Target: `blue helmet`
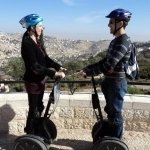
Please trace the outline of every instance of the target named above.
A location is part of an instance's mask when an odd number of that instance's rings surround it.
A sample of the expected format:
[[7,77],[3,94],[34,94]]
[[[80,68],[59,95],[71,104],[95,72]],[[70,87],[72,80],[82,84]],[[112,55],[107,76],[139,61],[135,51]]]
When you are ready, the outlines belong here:
[[117,20],[124,21],[128,22],[130,20],[132,13],[124,9],[119,9],[121,8],[117,9],[116,9],[111,12],[110,13],[110,14],[105,17],[109,18],[113,18]]
[[19,22],[22,26],[22,27],[27,29],[28,27],[33,26],[37,24],[38,24],[38,23],[43,21],[43,18],[36,14],[31,14],[29,15],[28,15],[22,18]]

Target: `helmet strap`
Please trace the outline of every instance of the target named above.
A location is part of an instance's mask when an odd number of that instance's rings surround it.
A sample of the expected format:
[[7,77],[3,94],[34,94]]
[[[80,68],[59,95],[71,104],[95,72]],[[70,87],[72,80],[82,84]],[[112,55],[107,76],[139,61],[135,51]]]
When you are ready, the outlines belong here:
[[115,19],[115,31],[113,33],[114,36],[124,25],[123,25],[117,29],[116,26],[116,25],[118,22],[119,21]]

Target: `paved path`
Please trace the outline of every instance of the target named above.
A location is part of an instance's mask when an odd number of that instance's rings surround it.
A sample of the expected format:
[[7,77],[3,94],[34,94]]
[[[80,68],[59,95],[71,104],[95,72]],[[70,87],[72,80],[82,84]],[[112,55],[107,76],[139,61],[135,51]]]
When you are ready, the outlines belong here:
[[[91,150],[92,146],[91,130],[60,130],[59,132],[58,130],[58,135],[57,139],[51,146],[49,150]],[[129,150],[150,150],[150,133],[136,132],[127,132],[127,131],[124,133],[123,140],[128,146],[129,148]],[[0,138],[0,150],[12,150],[13,145],[13,141],[16,137],[17,136],[11,135],[7,136],[1,135]]]

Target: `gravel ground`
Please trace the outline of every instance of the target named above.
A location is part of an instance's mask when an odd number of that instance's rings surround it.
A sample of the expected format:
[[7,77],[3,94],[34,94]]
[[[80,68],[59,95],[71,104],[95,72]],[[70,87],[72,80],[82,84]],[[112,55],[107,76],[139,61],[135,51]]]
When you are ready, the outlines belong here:
[[[89,130],[81,130],[77,129],[75,130],[60,130],[58,131],[58,135],[56,141],[50,146],[49,150],[91,150],[92,148],[92,144],[91,131]],[[129,149],[130,150],[150,150],[150,133],[136,132],[130,131],[126,131],[124,132],[123,141],[128,145]],[[0,139],[0,150],[12,150],[14,138],[18,137],[13,135],[2,136],[1,134]]]
[[[92,144],[91,131],[89,130],[63,130],[58,133],[57,141],[54,142],[51,146],[50,150],[91,150],[92,148]],[[137,132],[129,131],[131,132],[128,131],[124,132],[123,141],[128,145],[129,149],[130,150],[150,150],[150,133]]]

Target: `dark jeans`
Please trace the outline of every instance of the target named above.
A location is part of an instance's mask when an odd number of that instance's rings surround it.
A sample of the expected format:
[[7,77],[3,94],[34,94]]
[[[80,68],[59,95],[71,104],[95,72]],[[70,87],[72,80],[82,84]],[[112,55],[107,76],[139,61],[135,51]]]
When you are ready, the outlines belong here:
[[34,129],[34,124],[35,118],[37,118],[41,116],[42,112],[44,109],[43,101],[42,101],[44,93],[44,92],[40,94],[29,94],[28,92],[28,96],[29,108],[28,115],[26,123],[26,126],[24,130],[27,134],[32,133],[33,133]]
[[102,83],[101,86],[102,91],[104,95],[106,101],[106,105],[104,109],[107,114],[108,120],[112,123],[113,127],[113,131],[112,136],[115,137],[120,138],[121,140],[123,129],[123,121],[122,112],[124,97],[127,92],[127,82],[125,78],[120,78],[116,79],[112,78],[105,78]]

